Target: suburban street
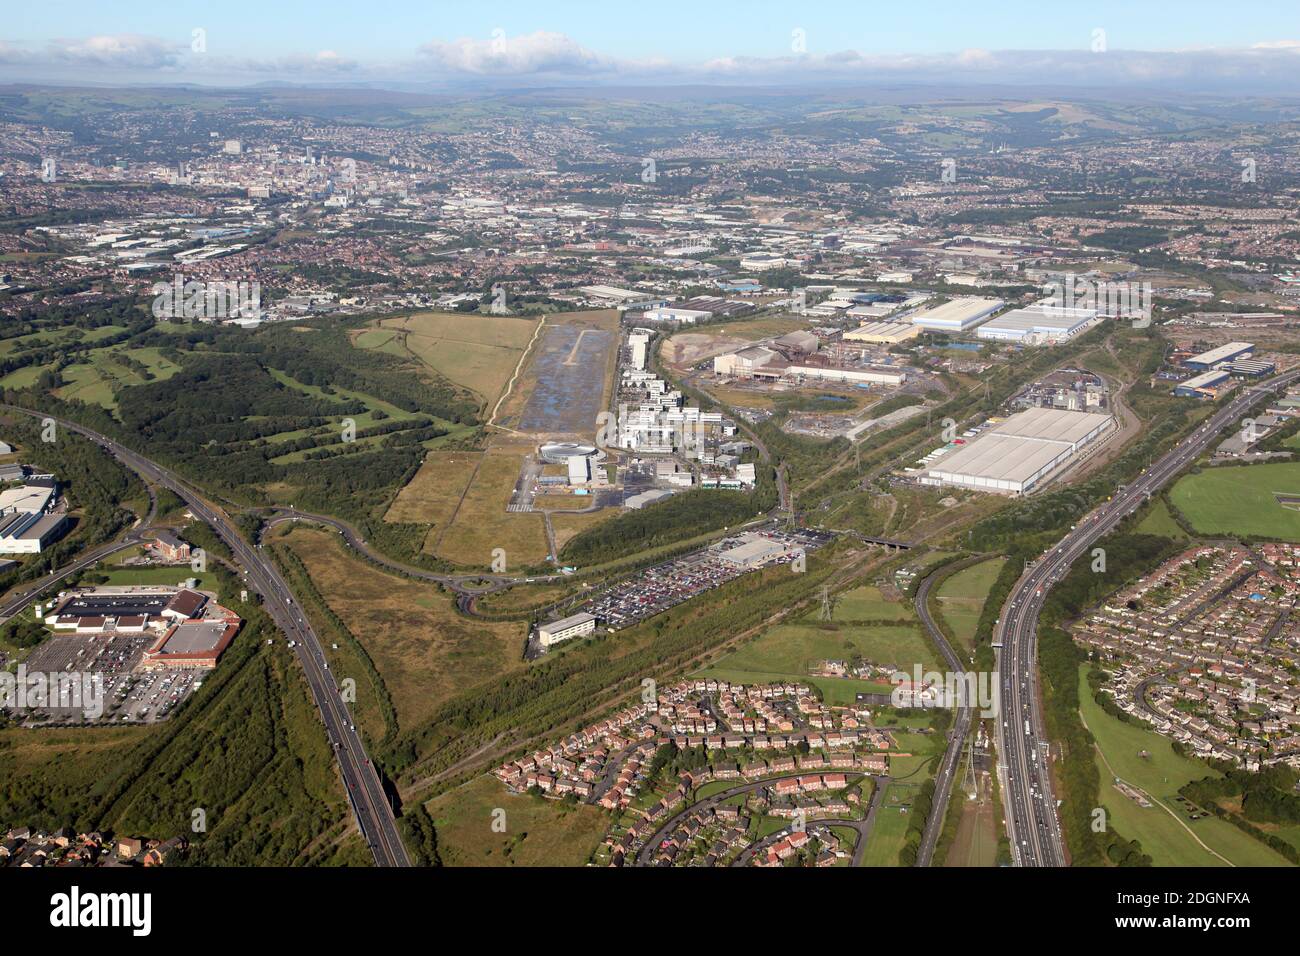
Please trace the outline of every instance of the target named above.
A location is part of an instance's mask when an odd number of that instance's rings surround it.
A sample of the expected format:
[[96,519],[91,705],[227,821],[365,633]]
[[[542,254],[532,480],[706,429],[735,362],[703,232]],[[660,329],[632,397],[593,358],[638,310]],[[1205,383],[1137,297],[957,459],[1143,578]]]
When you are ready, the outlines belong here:
[[[326,727],[359,829],[379,866],[410,866],[410,860],[398,833],[393,811],[378,775],[366,753],[359,734],[328,671],[321,644],[273,562],[262,556],[260,547],[251,547],[239,534],[230,519],[170,471],[93,430],[56,418],[57,425],[95,442],[142,477],[174,492],[184,501],[194,515],[212,528],[231,550],[250,589],[262,596],[265,608],[290,641]],[[51,417],[44,413],[6,405],[9,410],[39,418]]]
[[1028,567],[1010,593],[995,630],[994,646],[997,651],[1000,688],[999,766],[1006,810],[1006,828],[1016,866],[1064,866],[1068,862],[1058,814],[1050,766],[1050,746],[1044,727],[1036,666],[1038,617],[1051,587],[1067,574],[1074,562],[1183,470],[1228,426],[1236,423],[1260,398],[1300,379],[1300,371],[1293,371],[1247,388],[1113,497],[1088,514],[1053,548]]

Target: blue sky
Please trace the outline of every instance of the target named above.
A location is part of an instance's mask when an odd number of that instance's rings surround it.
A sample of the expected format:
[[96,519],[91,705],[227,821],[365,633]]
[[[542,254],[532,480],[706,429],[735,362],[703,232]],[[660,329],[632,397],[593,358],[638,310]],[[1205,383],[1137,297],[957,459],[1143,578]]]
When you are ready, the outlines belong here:
[[[680,81],[712,77],[737,81],[799,77],[913,75],[922,78],[961,74],[1052,75],[1044,58],[982,58],[977,54],[1002,51],[1067,51],[1072,58],[1095,54],[1100,29],[1103,49],[1125,64],[1105,63],[1113,78],[1177,75],[1193,78],[1207,70],[1231,78],[1260,64],[1276,86],[1289,67],[1300,63],[1300,0],[1226,3],[1221,0],[1093,0],[1083,3],[1042,0],[796,2],[705,0],[470,2],[248,0],[144,2],[31,2],[11,5],[0,27],[0,79],[59,77],[124,81],[221,82],[302,76],[320,82],[331,76],[359,81],[536,76]],[[202,57],[191,51],[193,30],[205,30]],[[1105,77],[1100,60],[1079,61],[1080,68]],[[1137,53],[1155,54],[1147,63],[1133,59]]]

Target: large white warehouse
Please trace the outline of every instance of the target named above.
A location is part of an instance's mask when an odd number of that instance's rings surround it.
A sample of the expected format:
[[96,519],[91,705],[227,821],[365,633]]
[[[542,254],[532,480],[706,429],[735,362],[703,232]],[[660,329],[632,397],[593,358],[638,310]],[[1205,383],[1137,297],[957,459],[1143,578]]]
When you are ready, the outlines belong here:
[[909,318],[913,324],[927,330],[951,333],[964,332],[978,324],[1004,306],[1004,301],[996,298],[972,297],[957,297],[945,303],[913,313]]
[[957,486],[980,490],[1024,495],[1072,458],[1085,446],[1096,440],[1114,426],[1113,416],[1048,408],[1032,408],[1011,416],[962,447],[944,456],[928,468],[920,480],[925,484]]
[[979,327],[976,334],[978,338],[1003,341],[1049,342],[1063,341],[1073,336],[1097,319],[1097,311],[1092,309],[1053,306],[1040,303],[1012,310],[994,318]]

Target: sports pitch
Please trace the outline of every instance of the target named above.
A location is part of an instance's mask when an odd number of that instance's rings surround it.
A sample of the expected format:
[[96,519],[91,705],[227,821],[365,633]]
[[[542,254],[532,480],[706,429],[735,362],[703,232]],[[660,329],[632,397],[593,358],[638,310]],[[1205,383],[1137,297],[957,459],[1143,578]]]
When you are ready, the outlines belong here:
[[1171,499],[1199,534],[1256,536],[1300,542],[1300,512],[1284,506],[1285,497],[1300,494],[1300,463],[1285,462],[1234,467],[1210,468],[1178,480],[1171,493]]

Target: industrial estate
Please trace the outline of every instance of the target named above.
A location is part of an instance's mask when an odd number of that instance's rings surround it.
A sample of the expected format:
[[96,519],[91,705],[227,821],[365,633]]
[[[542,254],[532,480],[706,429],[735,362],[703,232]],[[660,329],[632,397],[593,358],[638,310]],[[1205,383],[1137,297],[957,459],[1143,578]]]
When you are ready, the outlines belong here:
[[[582,868],[599,883],[632,868],[982,869],[994,888],[1095,923],[1170,911],[1176,928],[1227,927],[1264,909],[1227,896],[1187,908],[1163,868],[1224,867],[1234,894],[1264,868],[1300,867],[1300,108],[1293,92],[1294,38],[1278,13],[1247,54],[1205,45],[1182,24],[1164,40],[1214,52],[1067,51],[1048,77],[1037,56],[887,57],[796,44],[787,58],[749,50],[739,27],[776,16],[731,6],[732,20],[692,10],[718,59],[660,78],[655,24],[634,63],[550,31],[429,41],[405,68],[328,50],[306,59],[271,41],[194,55],[123,13],[124,28],[68,43],[33,9],[21,45],[0,39],[0,74],[20,60],[33,78],[0,83],[0,570],[0,867],[48,870],[70,894],[76,869],[330,867],[346,885],[370,867]],[[146,881],[189,920],[201,893],[155,872],[116,878]],[[314,30],[344,50],[361,14],[327,3]],[[1067,867],[1078,884],[1022,888],[1011,870]],[[1165,879],[1149,907],[1124,895]],[[876,11],[882,22],[917,21],[915,11]],[[996,41],[963,13],[973,43]]]

